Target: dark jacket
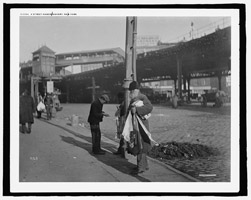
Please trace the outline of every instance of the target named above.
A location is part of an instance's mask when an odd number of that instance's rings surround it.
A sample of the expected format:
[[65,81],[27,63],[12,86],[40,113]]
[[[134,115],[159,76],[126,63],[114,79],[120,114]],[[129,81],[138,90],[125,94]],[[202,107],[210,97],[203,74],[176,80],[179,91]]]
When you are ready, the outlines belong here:
[[33,113],[35,112],[35,107],[33,98],[29,95],[24,95],[20,97],[20,124],[29,123],[34,123]]
[[103,119],[103,115],[102,111],[103,105],[100,101],[101,100],[97,99],[96,100],[92,102],[89,114],[88,121],[91,124],[99,124]]
[[45,99],[45,105],[51,107],[53,107],[53,99],[51,95],[47,95]]

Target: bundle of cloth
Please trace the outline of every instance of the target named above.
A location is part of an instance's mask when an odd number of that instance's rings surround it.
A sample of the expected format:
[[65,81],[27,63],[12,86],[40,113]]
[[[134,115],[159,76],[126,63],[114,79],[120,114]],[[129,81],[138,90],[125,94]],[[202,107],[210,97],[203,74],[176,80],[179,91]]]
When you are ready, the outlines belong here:
[[[127,149],[128,153],[135,155],[139,154],[138,153],[143,147],[140,137],[142,137],[144,141],[149,141],[147,142],[152,144],[150,145],[160,145],[155,141],[153,140],[151,134],[147,129],[141,120],[145,120],[152,116],[151,115],[150,113],[141,117],[138,113],[132,114],[130,111],[127,116],[122,134],[127,144]],[[143,101],[137,100],[139,101],[135,101],[132,105],[136,107],[140,107],[144,105]]]

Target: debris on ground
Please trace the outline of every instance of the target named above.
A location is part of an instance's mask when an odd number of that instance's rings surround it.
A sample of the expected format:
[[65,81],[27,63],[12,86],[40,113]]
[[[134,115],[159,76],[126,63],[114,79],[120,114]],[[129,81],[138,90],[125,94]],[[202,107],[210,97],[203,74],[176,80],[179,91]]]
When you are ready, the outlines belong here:
[[188,159],[201,158],[218,155],[219,153],[217,149],[203,145],[199,144],[185,143],[172,142],[168,142],[166,143],[162,143],[158,146],[154,146],[150,152],[149,155],[154,158],[170,159],[179,158],[184,158]]

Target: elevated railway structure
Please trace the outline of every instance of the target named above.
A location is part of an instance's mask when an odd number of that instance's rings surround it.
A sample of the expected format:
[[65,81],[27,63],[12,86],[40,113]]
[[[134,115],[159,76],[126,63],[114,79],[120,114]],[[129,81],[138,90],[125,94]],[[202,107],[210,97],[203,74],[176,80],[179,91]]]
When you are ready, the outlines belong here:
[[[212,33],[202,37],[185,42],[178,43],[174,46],[158,50],[140,54],[138,54],[136,63],[137,69],[137,82],[147,82],[163,80],[174,80],[174,83],[179,82],[177,87],[175,83],[175,88],[178,88],[178,92],[180,96],[182,95],[181,88],[182,81],[185,87],[187,82],[188,88],[187,88],[183,88],[189,92],[190,80],[195,78],[218,77],[219,81],[219,90],[221,90],[221,80],[222,76],[227,76],[231,75],[231,26],[223,29],[219,29]],[[81,73],[68,75],[64,77],[65,86],[68,88],[65,92],[70,96],[74,87],[75,93],[83,93],[83,95],[89,95],[87,91],[89,89],[93,86],[93,78],[95,81],[95,87],[104,92],[113,90],[115,94],[120,89],[121,89],[124,82],[125,72],[125,66],[123,61],[106,67],[95,69]]]
[[[36,82],[42,81],[55,80],[55,87],[59,88],[62,92],[63,101],[72,102],[91,102],[93,95],[93,90],[97,93],[107,93],[111,94],[111,98],[116,98],[116,95],[123,87],[126,72],[125,61],[125,52],[119,48],[102,49],[98,50],[71,52],[56,54],[47,47],[42,47],[33,53],[33,60],[24,66],[20,65],[20,82],[26,87],[30,84],[34,89],[34,94],[38,91],[45,90],[45,82],[42,87],[38,87],[39,83],[34,87],[33,83],[27,83],[27,81]],[[219,90],[221,90],[221,77],[231,75],[231,26],[228,27],[215,29],[212,33],[197,38],[193,38],[189,41],[182,40],[177,43],[163,44],[155,50],[150,51],[137,54],[136,67],[137,81],[141,83],[165,80],[173,80],[179,96],[182,96],[182,85],[184,85],[183,90],[190,92],[190,80],[199,78],[218,77]]]
[[[125,53],[124,52],[121,48],[113,48],[109,49],[104,49],[88,51],[84,51],[72,52],[56,54],[55,65],[55,67],[56,73],[60,73],[63,75],[67,75],[64,70],[68,68],[68,71],[72,74],[89,71],[92,70],[115,65],[124,62]],[[76,69],[78,70],[73,70]]]

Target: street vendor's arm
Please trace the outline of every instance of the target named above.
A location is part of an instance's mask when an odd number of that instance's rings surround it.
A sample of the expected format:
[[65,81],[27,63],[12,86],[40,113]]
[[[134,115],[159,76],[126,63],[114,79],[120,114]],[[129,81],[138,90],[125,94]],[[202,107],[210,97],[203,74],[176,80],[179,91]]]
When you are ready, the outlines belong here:
[[148,114],[152,112],[153,108],[152,104],[151,103],[147,97],[145,95],[141,94],[139,97],[139,100],[143,101],[143,103],[144,105],[140,107],[136,107],[136,111],[139,115],[143,116]]

